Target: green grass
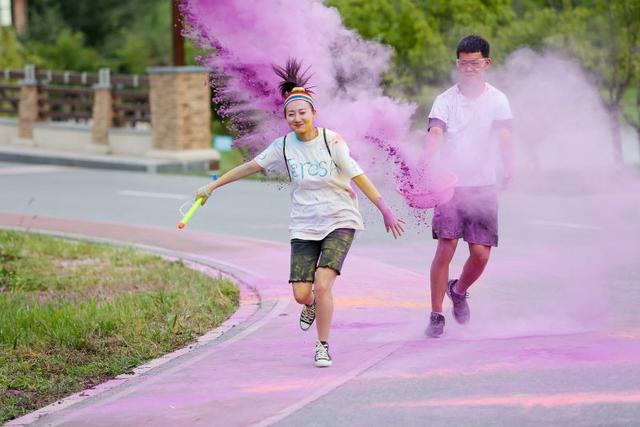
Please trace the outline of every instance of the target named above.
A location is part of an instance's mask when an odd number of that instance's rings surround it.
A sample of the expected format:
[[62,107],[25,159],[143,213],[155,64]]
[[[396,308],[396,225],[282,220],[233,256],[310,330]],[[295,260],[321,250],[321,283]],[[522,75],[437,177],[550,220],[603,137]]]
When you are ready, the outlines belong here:
[[180,261],[171,262],[157,256],[126,249],[82,242],[75,242],[39,235],[0,230],[0,423],[53,402],[65,396],[109,379],[149,360],[186,345],[227,318],[238,307],[239,291],[230,281],[211,278],[188,268]]

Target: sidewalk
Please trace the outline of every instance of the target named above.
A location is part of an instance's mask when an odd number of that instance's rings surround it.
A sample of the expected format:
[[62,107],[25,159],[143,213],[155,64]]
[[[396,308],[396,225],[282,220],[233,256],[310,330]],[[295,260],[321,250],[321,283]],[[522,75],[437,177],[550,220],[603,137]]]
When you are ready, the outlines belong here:
[[[387,356],[404,342],[407,332],[423,328],[426,306],[421,278],[413,273],[355,257],[351,258],[336,285],[334,294],[336,309],[331,347],[334,366],[325,370],[313,367],[315,331],[303,332],[298,327],[299,306],[291,301],[287,279],[289,250],[286,245],[254,240],[191,233],[111,224],[37,218],[21,225],[32,229],[83,235],[161,248],[196,258],[228,272],[256,289],[260,296],[262,310],[228,335],[97,396],[40,419],[35,425],[95,426],[138,425],[168,426],[185,425],[268,425],[285,417],[351,379]],[[0,225],[18,227],[21,219],[16,215],[0,214]]]
[[73,151],[54,150],[24,146],[10,145],[12,146],[0,145],[0,162],[11,162],[33,164],[41,164],[89,168],[153,173],[172,172],[205,171],[216,169],[220,157],[212,150],[196,150],[173,153],[166,153],[158,152],[158,157],[130,156]]

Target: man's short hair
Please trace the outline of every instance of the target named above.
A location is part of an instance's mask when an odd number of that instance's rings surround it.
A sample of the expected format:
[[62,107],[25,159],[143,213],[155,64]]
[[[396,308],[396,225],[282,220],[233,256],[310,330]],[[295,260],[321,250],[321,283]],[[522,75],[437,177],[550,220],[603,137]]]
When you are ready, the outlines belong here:
[[460,53],[469,53],[480,52],[484,58],[488,58],[490,53],[490,46],[488,42],[483,38],[477,35],[473,34],[465,37],[458,43],[456,51],[457,58],[459,59]]

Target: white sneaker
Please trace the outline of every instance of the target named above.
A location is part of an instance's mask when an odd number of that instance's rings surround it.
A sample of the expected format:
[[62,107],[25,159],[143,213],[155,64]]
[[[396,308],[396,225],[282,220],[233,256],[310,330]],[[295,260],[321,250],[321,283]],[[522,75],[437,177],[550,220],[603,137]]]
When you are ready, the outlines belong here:
[[318,341],[316,344],[314,362],[316,367],[328,367],[332,365],[332,360],[329,354],[329,348],[328,344],[323,344]]

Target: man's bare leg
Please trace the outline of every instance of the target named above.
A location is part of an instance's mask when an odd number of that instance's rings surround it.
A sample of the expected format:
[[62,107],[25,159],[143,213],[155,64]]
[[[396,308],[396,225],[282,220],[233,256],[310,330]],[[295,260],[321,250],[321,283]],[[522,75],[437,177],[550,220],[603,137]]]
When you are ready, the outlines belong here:
[[491,247],[483,245],[469,243],[469,256],[465,263],[459,279],[454,288],[455,293],[464,295],[471,285],[473,285],[484,271],[490,257]]
[[457,246],[458,239],[438,239],[437,249],[431,265],[430,276],[431,302],[432,312],[442,312],[442,306],[449,276],[449,267]]

